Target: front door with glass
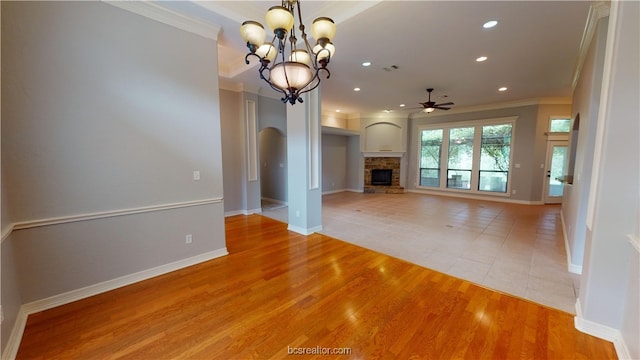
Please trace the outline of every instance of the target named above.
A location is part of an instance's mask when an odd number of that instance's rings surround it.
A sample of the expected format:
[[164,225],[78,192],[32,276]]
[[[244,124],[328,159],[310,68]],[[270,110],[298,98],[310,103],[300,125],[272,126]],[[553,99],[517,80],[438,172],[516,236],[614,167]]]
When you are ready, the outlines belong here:
[[564,190],[564,183],[560,179],[567,175],[566,172],[566,168],[568,152],[568,141],[562,140],[551,140],[547,142],[547,152],[545,168],[545,175],[544,202],[550,204],[561,203]]

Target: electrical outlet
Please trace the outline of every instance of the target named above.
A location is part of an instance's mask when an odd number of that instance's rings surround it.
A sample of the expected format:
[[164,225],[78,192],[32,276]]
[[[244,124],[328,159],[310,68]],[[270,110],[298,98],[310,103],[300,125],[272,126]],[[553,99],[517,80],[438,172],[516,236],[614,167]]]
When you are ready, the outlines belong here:
[[518,192],[515,190],[516,189],[512,190],[512,194],[516,194]]
[[185,244],[191,244],[193,240],[193,238],[192,234],[187,234],[185,237]]
[[300,217],[300,212],[298,211],[296,211],[296,217]]
[[200,171],[196,170],[194,170],[193,173],[193,180],[195,181],[199,181],[200,179]]

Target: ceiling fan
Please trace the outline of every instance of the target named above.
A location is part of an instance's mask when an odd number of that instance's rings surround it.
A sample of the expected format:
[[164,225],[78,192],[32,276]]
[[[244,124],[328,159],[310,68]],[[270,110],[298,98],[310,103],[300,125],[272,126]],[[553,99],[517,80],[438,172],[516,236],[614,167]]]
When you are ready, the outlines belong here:
[[455,104],[452,102],[443,103],[437,104],[433,101],[431,101],[431,94],[434,89],[433,88],[429,88],[427,89],[426,89],[429,95],[429,98],[427,102],[420,103],[421,106],[422,104],[422,112],[430,113],[437,109],[442,110],[448,110],[451,108],[447,106],[450,106]]

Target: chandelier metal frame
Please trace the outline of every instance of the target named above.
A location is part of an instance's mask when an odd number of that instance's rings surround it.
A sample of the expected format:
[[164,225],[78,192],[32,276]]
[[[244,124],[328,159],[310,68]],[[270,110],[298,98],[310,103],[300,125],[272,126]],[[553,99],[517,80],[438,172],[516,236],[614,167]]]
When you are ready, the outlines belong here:
[[[282,101],[293,105],[297,102],[303,103],[301,95],[317,88],[321,81],[320,72],[326,73],[326,80],[332,75],[327,67],[335,50],[330,38],[335,34],[335,26],[331,18],[323,17],[315,19],[312,26],[312,36],[316,37],[316,44],[313,48],[309,43],[302,18],[299,0],[281,0],[281,6],[272,6],[267,14],[267,23],[271,28],[270,17],[272,12],[278,16],[287,15],[282,11],[288,11],[291,15],[292,26],[288,29],[277,25],[272,29],[274,33],[271,43],[265,42],[260,43],[260,36],[264,39],[265,34],[250,36],[254,33],[264,33],[264,29],[260,23],[253,21],[246,21],[242,24],[241,32],[250,52],[245,57],[245,63],[250,64],[250,57],[254,56],[260,61],[259,74],[261,79],[268,83],[271,88],[283,94]],[[296,13],[300,36],[303,40],[304,48],[297,46],[298,39],[296,35]]]

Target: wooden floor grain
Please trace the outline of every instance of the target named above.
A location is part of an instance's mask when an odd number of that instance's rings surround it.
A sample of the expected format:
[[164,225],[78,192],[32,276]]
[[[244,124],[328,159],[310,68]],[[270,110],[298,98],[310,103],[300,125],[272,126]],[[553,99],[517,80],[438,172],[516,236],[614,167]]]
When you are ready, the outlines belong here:
[[295,348],[306,347],[311,352],[324,348],[350,352],[346,355],[326,355],[321,358],[371,359],[616,359],[613,344],[579,332],[574,328],[572,315],[481,287],[460,279],[318,234],[304,236],[286,231],[286,224],[258,215],[229,217],[226,221],[227,245],[230,255],[29,316],[17,359],[270,359],[319,357],[310,355],[288,355]]

